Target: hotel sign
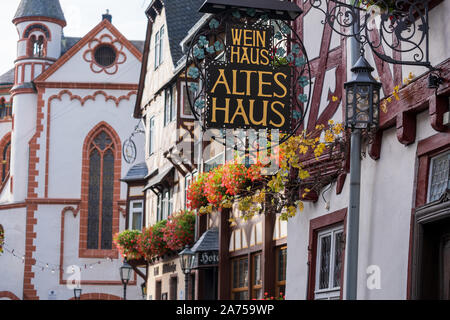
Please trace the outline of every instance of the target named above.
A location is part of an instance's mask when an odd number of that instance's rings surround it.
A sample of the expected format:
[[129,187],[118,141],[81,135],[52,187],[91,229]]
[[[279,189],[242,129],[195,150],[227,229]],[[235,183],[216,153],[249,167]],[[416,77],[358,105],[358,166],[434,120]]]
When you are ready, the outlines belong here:
[[291,130],[291,91],[292,69],[290,65],[274,65],[273,53],[274,30],[272,26],[259,25],[255,27],[230,24],[226,29],[226,43],[224,59],[206,62],[206,89],[207,101],[206,128],[277,129],[284,132]]
[[210,266],[208,267],[217,266],[219,262],[219,252],[217,251],[206,251],[204,252],[198,252],[196,255],[195,263],[195,267],[203,267]]

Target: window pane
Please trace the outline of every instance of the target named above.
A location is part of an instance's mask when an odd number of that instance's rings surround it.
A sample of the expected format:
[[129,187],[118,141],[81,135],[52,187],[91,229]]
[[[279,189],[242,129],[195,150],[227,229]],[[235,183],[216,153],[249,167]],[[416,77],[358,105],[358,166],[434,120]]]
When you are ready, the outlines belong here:
[[176,118],[176,109],[177,104],[176,93],[176,85],[174,85],[171,89],[171,121],[175,120]]
[[286,266],[287,250],[285,247],[284,249],[280,249],[278,252],[278,281],[282,281],[286,280]]
[[159,47],[159,30],[156,34],[155,39],[155,67],[156,69],[159,65],[159,52],[160,54]]
[[253,266],[254,280],[253,285],[261,285],[261,255],[257,254],[259,255],[254,256]]
[[167,217],[173,213],[173,189],[171,189],[173,188],[169,189],[169,192],[168,197],[169,195],[168,202],[168,208]]
[[[195,93],[193,93],[185,86],[187,85],[183,85],[183,114],[186,115],[192,115],[192,111],[190,107],[188,95],[189,94],[192,100],[195,97]],[[190,101],[192,102],[194,101]]]
[[240,272],[243,274],[244,280],[244,287],[248,287],[248,259],[245,259],[244,261],[243,270]]
[[114,178],[114,158],[113,151],[110,149],[105,152],[103,160],[103,176],[102,211],[102,249],[112,249],[112,229],[113,207],[113,200]]
[[163,42],[164,34],[165,30],[163,25],[160,30],[159,45],[159,51],[160,49],[159,56],[159,63],[160,65],[163,61],[164,56],[163,47]]
[[154,150],[154,117],[151,117],[149,121],[149,155],[153,154]]
[[97,147],[102,151],[106,149],[112,142],[111,138],[110,138],[106,132],[102,131],[95,139],[94,142]]
[[321,238],[320,244],[321,248],[320,262],[319,277],[319,289],[325,289],[329,288],[330,263],[331,238],[331,235],[328,235]]
[[432,162],[432,168],[431,172],[432,175],[430,181],[430,188],[429,201],[431,202],[439,199],[443,192],[448,188],[449,180],[450,153],[445,154],[445,155],[434,158]]
[[164,115],[164,125],[166,125],[170,122],[171,118],[170,111],[171,113],[171,89],[166,89],[165,92],[165,96]]
[[338,232],[340,233],[335,234],[335,243],[334,264],[334,274],[333,287],[340,287],[341,285],[341,276],[342,262],[343,242],[343,232]]
[[11,150],[10,145],[11,147],[11,142],[8,142],[3,150],[2,157],[2,177],[1,182],[4,182],[8,173],[10,169],[10,156]]
[[143,204],[142,202],[133,202],[132,207],[135,208],[142,208]]
[[132,229],[135,230],[141,230],[142,228],[141,220],[142,218],[142,212],[133,212],[132,217]]
[[233,263],[233,288],[238,288],[240,287],[239,280],[239,266],[240,260],[234,260]]
[[160,221],[161,220],[162,210],[162,198],[161,194],[158,194],[157,199],[157,221]]
[[87,249],[98,249],[99,220],[99,211],[100,191],[100,164],[101,160],[100,155],[97,149],[94,149],[90,155],[89,180],[88,212],[88,218]]

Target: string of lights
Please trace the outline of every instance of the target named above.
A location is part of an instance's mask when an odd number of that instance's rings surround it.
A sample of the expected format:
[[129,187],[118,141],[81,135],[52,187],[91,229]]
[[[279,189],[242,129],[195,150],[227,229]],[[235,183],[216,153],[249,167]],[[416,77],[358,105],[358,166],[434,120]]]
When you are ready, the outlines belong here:
[[[35,264],[31,267],[41,271],[50,271],[53,275],[57,271],[64,271],[65,269],[64,267],[58,264],[51,263],[40,260],[33,258],[35,260]],[[23,263],[25,262],[25,254],[23,254],[19,251],[10,247],[5,243],[3,246],[3,254],[7,253],[18,259]],[[96,266],[98,266],[104,263],[110,263],[114,260],[108,257],[104,260],[99,260],[95,262],[91,263],[83,264],[79,266],[82,270],[83,266],[85,270],[92,269]],[[72,267],[72,273],[76,270]]]

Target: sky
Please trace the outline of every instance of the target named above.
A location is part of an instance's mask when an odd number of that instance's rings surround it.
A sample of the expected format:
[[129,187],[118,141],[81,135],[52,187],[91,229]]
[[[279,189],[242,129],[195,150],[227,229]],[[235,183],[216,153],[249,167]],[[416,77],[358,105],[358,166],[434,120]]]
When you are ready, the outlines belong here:
[[[68,25],[64,29],[65,36],[77,37],[81,37],[85,35],[101,21],[101,17],[108,8],[112,18],[113,25],[126,37],[130,40],[145,40],[147,21],[145,10],[152,0],[60,0],[61,5]],[[0,0],[0,25],[2,44],[0,47],[0,75],[13,68],[16,55],[16,47],[18,39],[18,35],[15,27],[11,22],[21,0]]]

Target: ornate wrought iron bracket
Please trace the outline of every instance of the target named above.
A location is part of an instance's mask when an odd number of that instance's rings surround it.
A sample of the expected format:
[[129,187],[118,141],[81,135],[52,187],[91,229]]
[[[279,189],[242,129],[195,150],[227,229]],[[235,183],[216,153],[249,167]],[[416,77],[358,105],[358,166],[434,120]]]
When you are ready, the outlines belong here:
[[[327,24],[337,33],[346,37],[355,37],[361,44],[369,46],[374,53],[382,60],[392,64],[397,64],[428,67],[431,71],[438,71],[430,64],[429,51],[429,5],[431,0],[351,0],[351,4],[336,0],[308,0],[312,7],[323,12],[326,18],[321,23]],[[392,52],[392,56],[385,53],[385,48]]]

